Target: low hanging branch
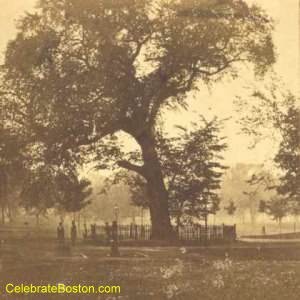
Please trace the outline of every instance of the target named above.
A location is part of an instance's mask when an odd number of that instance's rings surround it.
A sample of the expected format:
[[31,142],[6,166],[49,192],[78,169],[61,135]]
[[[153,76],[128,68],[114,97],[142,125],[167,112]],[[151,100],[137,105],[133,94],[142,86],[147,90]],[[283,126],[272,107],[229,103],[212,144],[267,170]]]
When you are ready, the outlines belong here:
[[130,171],[132,171],[139,174],[140,175],[144,177],[146,176],[145,171],[143,167],[144,166],[141,166],[135,165],[125,160],[121,160],[123,161],[118,161],[118,163],[117,163],[119,167],[124,168]]

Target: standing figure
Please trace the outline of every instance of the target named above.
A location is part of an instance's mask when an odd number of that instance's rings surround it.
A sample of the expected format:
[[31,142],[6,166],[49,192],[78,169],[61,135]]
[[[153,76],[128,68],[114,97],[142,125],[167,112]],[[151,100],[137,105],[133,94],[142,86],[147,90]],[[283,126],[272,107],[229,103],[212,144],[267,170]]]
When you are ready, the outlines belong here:
[[111,230],[110,226],[108,222],[106,222],[105,225],[106,241],[107,246],[108,245],[110,244],[111,236]]
[[75,220],[72,221],[71,232],[71,241],[73,246],[74,246],[76,241],[77,235],[77,230],[75,222]]
[[111,245],[111,256],[114,257],[119,257],[120,255],[118,241],[118,225],[116,221],[114,221],[112,222],[111,231],[111,236],[112,240]]
[[63,224],[64,223],[60,222],[57,228],[57,236],[59,243],[59,244],[63,244],[64,242],[64,229]]
[[86,240],[88,236],[88,231],[86,223],[84,223],[84,229],[83,236],[84,240]]
[[96,224],[91,224],[91,238],[94,240],[96,240]]

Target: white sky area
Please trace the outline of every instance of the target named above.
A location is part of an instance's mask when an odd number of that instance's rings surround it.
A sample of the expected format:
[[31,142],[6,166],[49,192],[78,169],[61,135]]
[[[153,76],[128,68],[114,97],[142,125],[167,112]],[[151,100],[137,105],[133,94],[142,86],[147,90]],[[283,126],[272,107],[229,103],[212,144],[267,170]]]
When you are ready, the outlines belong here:
[[[192,100],[189,111],[182,111],[169,113],[164,116],[167,128],[171,131],[175,124],[186,126],[195,118],[195,114],[201,113],[206,117],[210,118],[216,115],[222,118],[232,117],[224,129],[223,135],[228,136],[228,141],[229,148],[224,156],[227,164],[232,165],[240,162],[249,163],[260,163],[270,161],[277,146],[269,141],[260,144],[253,150],[248,149],[251,140],[247,137],[238,134],[240,129],[236,123],[237,116],[233,102],[236,96],[245,94],[244,87],[251,86],[256,84],[247,70],[241,71],[241,77],[233,82],[224,82],[215,86],[209,91],[203,86],[203,90],[196,94]],[[300,68],[299,49],[299,0],[248,0],[249,2],[258,4],[264,8],[272,16],[276,23],[276,29],[274,33],[274,39],[278,55],[278,60],[274,69],[282,79],[288,89],[299,95],[300,86],[299,73]],[[37,0],[0,0],[0,5],[1,9],[0,14],[0,51],[3,55],[7,41],[13,38],[15,34],[15,24],[17,19],[26,11],[32,11]]]

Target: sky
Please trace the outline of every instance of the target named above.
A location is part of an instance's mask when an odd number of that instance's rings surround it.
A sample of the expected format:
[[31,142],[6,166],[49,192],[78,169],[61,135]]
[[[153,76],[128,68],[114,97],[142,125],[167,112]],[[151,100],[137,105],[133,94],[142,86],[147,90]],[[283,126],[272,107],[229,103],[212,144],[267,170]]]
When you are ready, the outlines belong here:
[[[238,163],[260,163],[270,161],[276,149],[276,145],[268,141],[260,144],[254,149],[250,150],[248,146],[252,143],[250,138],[239,134],[240,128],[236,123],[238,116],[235,112],[234,100],[237,96],[241,96],[245,93],[244,86],[254,84],[253,78],[249,76],[248,72],[243,71],[240,78],[232,82],[227,82],[219,84],[209,91],[205,87],[191,99],[191,104],[188,112],[181,111],[164,114],[166,126],[171,132],[176,124],[187,126],[196,114],[200,113],[210,118],[215,115],[221,118],[226,118],[231,117],[231,119],[224,128],[223,135],[229,136],[227,140],[229,147],[225,155],[225,160],[227,164],[232,165]],[[275,66],[275,70],[282,79],[288,89],[299,95],[300,89],[300,79],[299,36],[299,0],[246,0],[249,2],[259,4],[272,16],[276,23],[276,28],[274,34],[274,39],[278,55],[278,60]],[[16,21],[23,15],[25,11],[32,11],[36,3],[36,0],[0,0],[0,5],[1,9],[0,14],[0,60],[2,60],[3,55],[7,42],[14,37]]]

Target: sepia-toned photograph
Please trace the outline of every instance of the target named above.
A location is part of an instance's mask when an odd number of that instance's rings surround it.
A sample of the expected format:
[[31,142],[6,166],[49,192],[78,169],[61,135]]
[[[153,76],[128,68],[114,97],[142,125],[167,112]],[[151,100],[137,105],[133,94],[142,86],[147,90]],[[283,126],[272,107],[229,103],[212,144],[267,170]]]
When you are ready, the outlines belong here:
[[300,0],[0,0],[0,299],[75,300],[300,300]]

